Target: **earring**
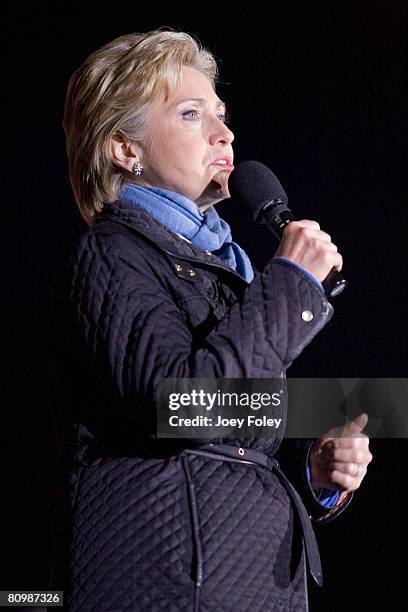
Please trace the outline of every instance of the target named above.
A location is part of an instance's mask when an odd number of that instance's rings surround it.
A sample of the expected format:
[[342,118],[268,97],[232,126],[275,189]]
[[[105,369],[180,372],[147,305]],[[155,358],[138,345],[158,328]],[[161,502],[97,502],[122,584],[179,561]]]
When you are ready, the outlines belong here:
[[139,176],[142,174],[143,170],[143,165],[138,161],[134,163],[132,169],[133,173],[137,176]]

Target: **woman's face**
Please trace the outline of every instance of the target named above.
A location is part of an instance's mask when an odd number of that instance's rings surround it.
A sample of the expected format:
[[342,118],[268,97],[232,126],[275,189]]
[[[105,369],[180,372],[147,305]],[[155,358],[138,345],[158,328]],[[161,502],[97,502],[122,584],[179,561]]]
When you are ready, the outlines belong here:
[[[148,127],[148,139],[140,145],[140,160],[145,167],[138,183],[163,188],[178,192],[195,201],[202,211],[212,204],[229,197],[228,184],[228,177],[233,168],[233,157],[232,142],[235,136],[225,124],[225,107],[214,91],[210,81],[200,72],[185,65],[182,69],[182,82],[178,89],[164,102],[164,97],[152,104]],[[221,158],[227,159],[227,166],[221,164],[215,165],[215,161]]]

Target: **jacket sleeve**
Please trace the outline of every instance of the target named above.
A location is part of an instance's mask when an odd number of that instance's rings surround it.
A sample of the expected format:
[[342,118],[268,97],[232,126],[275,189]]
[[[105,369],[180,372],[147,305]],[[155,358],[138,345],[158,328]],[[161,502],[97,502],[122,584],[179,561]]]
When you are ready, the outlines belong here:
[[[271,260],[246,289],[242,298],[233,304],[206,337],[197,342],[179,307],[168,290],[162,272],[141,249],[133,249],[128,257],[123,245],[112,239],[105,241],[97,233],[89,232],[82,239],[69,260],[63,284],[64,301],[72,328],[66,341],[85,347],[84,352],[98,370],[103,384],[111,385],[116,393],[130,405],[137,406],[137,401],[153,401],[155,387],[162,378],[278,378],[332,316],[333,308],[313,281],[295,267]],[[62,325],[70,329],[65,320]]]

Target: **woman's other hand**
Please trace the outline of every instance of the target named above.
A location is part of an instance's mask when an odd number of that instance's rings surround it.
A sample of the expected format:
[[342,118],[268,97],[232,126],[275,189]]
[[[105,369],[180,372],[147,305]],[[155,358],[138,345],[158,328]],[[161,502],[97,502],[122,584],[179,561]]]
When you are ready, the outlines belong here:
[[361,433],[367,422],[368,418],[367,414],[363,413],[352,421],[348,422],[344,428],[333,428],[321,438],[315,442],[310,452],[309,458],[311,474],[311,485],[316,488],[321,487],[333,490],[352,491],[359,487],[367,471],[367,467],[373,457],[369,449],[369,439],[366,435]]

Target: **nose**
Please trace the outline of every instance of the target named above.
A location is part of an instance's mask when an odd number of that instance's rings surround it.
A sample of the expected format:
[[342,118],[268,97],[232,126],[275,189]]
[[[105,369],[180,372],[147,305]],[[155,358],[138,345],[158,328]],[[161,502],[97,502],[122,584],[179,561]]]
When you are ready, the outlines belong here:
[[210,144],[214,144],[221,143],[228,145],[232,143],[235,137],[233,132],[229,129],[227,125],[219,119],[217,118],[214,122],[211,132],[210,137]]

